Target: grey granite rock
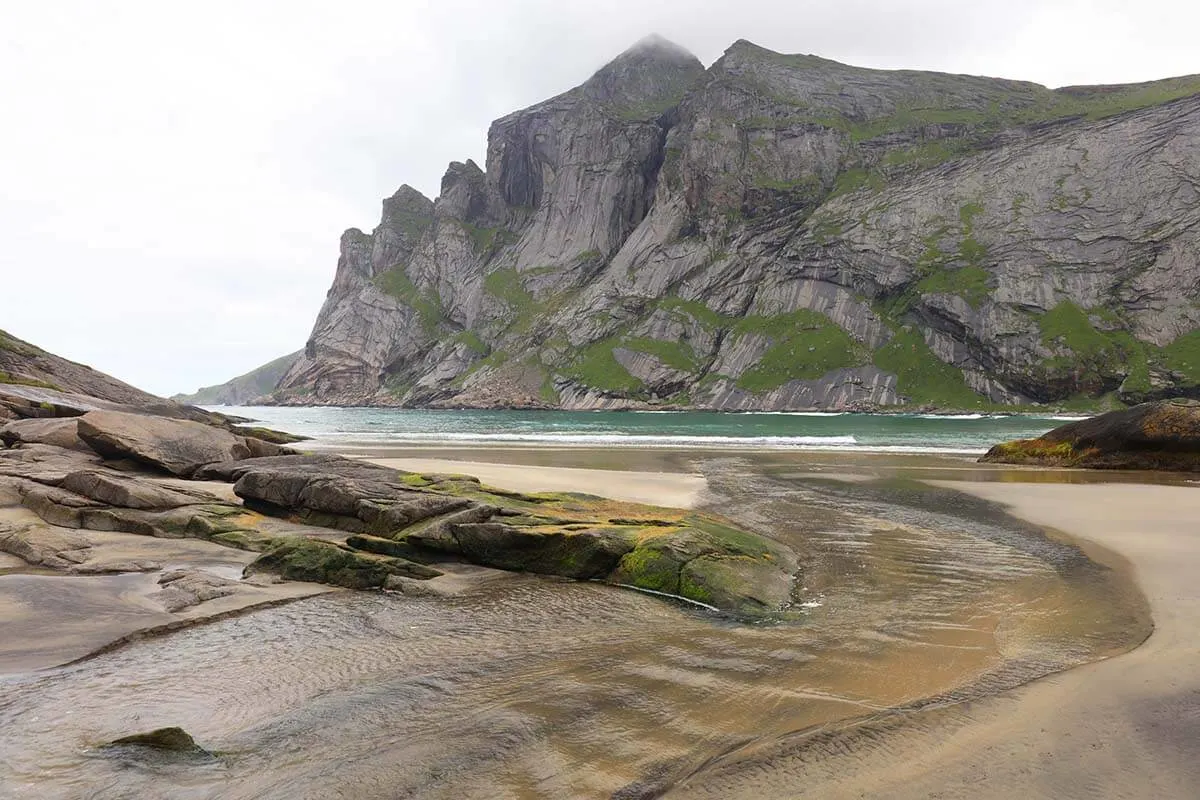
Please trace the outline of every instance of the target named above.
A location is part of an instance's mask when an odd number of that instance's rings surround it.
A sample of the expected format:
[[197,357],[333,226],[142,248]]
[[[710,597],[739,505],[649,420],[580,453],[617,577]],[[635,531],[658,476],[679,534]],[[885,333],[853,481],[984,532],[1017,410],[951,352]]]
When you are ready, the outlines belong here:
[[471,162],[451,163],[435,201],[404,187],[388,200],[374,232],[346,231],[335,279],[304,353],[280,381],[273,402],[359,405],[606,408],[684,406],[726,409],[867,408],[898,405],[1049,402],[1116,392],[1128,402],[1200,391],[1200,358],[1193,356],[1200,307],[1200,78],[1183,78],[1140,86],[1049,89],[1031,83],[925,72],[866,70],[811,56],[781,55],[739,40],[707,70],[677,46],[651,37],[569,92],[495,121],[489,133],[486,170]]

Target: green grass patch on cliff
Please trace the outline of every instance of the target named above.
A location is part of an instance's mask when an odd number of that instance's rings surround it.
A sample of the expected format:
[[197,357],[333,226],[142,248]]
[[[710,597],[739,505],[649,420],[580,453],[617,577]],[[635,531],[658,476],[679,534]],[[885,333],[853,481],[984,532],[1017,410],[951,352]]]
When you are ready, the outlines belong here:
[[1131,394],[1151,390],[1150,371],[1151,360],[1159,359],[1158,348],[1138,340],[1126,330],[1101,331],[1093,323],[1093,317],[1108,325],[1120,325],[1120,319],[1110,311],[1103,309],[1084,310],[1071,301],[1063,301],[1037,319],[1042,343],[1058,354],[1042,360],[1039,365],[1047,379],[1072,388],[1073,392],[1093,394],[1108,390],[1119,380],[1123,380],[1123,390]]
[[505,268],[488,273],[484,280],[484,288],[488,293],[504,302],[512,308],[519,311],[532,307],[535,303],[533,296],[523,285],[520,275],[515,269]]
[[942,225],[924,238],[925,249],[914,264],[919,279],[913,287],[892,301],[897,315],[902,315],[921,294],[953,294],[961,297],[976,309],[990,297],[989,280],[991,276],[983,266],[987,256],[987,249],[974,237],[974,219],[984,211],[982,204],[968,203],[959,209],[960,226],[957,253],[944,252],[939,244],[951,234],[950,225]]
[[1107,360],[1117,355],[1117,348],[1112,337],[1095,329],[1086,312],[1073,302],[1063,301],[1037,319],[1043,343],[1051,347],[1065,348],[1077,355],[1092,359]]
[[1094,120],[1162,104],[1200,93],[1200,75],[1191,75],[1126,86],[1107,86],[1068,88],[1056,90],[1052,101],[1042,108],[1034,109],[1020,116],[1041,119],[1075,115],[1082,115]]
[[874,362],[880,369],[897,375],[897,389],[913,403],[965,409],[981,407],[987,401],[967,386],[961,370],[940,360],[930,349],[919,332],[914,329],[902,329],[895,334],[889,343],[875,352]]
[[676,296],[668,296],[659,301],[658,307],[667,311],[685,314],[704,327],[711,329],[717,329],[726,327],[732,323],[732,318],[714,311],[702,302],[695,300],[686,300]]
[[737,386],[754,393],[775,389],[791,380],[818,378],[837,368],[857,366],[867,361],[866,350],[825,315],[805,308],[788,313],[774,316],[750,316],[737,321],[731,330],[734,335],[754,334],[769,338],[772,344],[756,363],[737,378]]
[[407,236],[412,243],[416,243],[433,222],[432,205],[425,207],[415,207],[411,205],[403,205],[390,199],[384,201],[385,207],[385,221],[393,228]]
[[480,355],[485,355],[489,352],[489,348],[475,332],[470,330],[463,330],[454,336],[453,340],[464,345],[473,352]]
[[1162,348],[1163,361],[1168,368],[1183,375],[1189,380],[1195,382],[1200,382],[1200,330],[1195,330],[1189,333],[1179,337],[1171,343]]
[[0,384],[20,385],[54,390],[57,391],[63,391],[60,387],[54,384],[40,380],[13,375],[7,372],[0,371]]
[[463,228],[471,242],[474,250],[485,258],[489,258],[506,245],[514,243],[518,239],[517,235],[501,227],[485,227],[466,222],[460,222]]
[[405,303],[418,314],[423,328],[428,332],[433,331],[444,316],[440,298],[432,290],[420,290],[408,276],[402,266],[395,266],[377,275],[374,280],[375,285],[383,292]]
[[668,366],[683,371],[693,371],[697,368],[696,357],[692,347],[685,342],[679,341],[666,341],[645,337],[627,337],[620,340],[617,346],[631,351],[649,354],[654,356]]
[[938,269],[921,279],[915,286],[919,294],[953,294],[961,297],[974,308],[978,308],[991,294],[987,282],[990,276],[986,270],[976,266],[967,266],[956,269]]
[[518,271],[512,268],[503,268],[488,273],[484,279],[484,291],[505,303],[516,315],[512,326],[519,331],[525,331],[529,329],[538,315],[547,310],[524,286],[521,275]]
[[616,358],[613,350],[620,349],[652,355],[668,367],[686,372],[695,372],[698,368],[697,357],[690,345],[681,341],[667,341],[646,337],[637,337],[624,334],[610,337],[591,344],[580,350],[571,364],[559,370],[561,374],[591,387],[607,391],[624,392],[637,392],[644,388],[644,382],[629,373]]
[[580,350],[573,362],[560,370],[563,375],[585,385],[604,391],[621,392],[635,392],[643,388],[643,382],[629,373],[616,359],[613,354],[614,347],[619,346],[618,340],[611,338],[588,345]]
[[541,385],[539,389],[539,398],[549,405],[557,405],[560,399],[558,392],[555,387],[552,376],[547,373],[544,377]]
[[969,139],[952,138],[929,141],[906,149],[889,151],[880,162],[886,168],[908,167],[927,168],[961,157],[969,153],[973,146]]
[[886,179],[876,171],[863,167],[855,167],[843,171],[837,176],[836,183],[828,199],[866,189],[876,192],[886,186]]
[[0,329],[0,350],[4,350],[27,356],[37,355],[44,352],[38,348],[13,337]]

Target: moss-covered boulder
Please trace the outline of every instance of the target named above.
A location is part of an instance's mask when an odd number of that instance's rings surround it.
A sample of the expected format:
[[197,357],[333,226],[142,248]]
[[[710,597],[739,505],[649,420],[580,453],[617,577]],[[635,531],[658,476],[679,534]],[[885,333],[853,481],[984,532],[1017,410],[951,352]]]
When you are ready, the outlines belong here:
[[684,521],[688,527],[644,529],[634,548],[624,555],[609,578],[610,582],[671,594],[744,616],[757,616],[779,610],[789,601],[797,564],[795,554],[789,549],[768,539],[736,529],[698,515]]
[[[234,491],[253,510],[352,533],[343,545],[317,540],[292,540],[271,544],[249,571],[272,571],[286,578],[364,589],[386,585],[388,576],[431,577],[419,563],[456,558],[491,567],[613,583],[679,596],[739,615],[756,616],[780,610],[788,601],[798,561],[791,550],[766,538],[736,529],[713,515],[620,502],[586,494],[555,492],[523,493],[491,487],[468,475],[406,473],[366,462],[325,455],[295,455],[230,461],[205,467],[196,476],[234,482]],[[247,540],[240,521],[231,521],[230,531],[210,534],[210,539],[258,550],[262,540]]]
[[316,582],[353,589],[364,589],[382,587],[390,575],[398,575],[415,578],[431,578],[444,574],[436,569],[399,558],[358,551],[333,542],[295,537],[282,537],[245,570],[247,575],[265,572],[279,574],[283,579]]
[[519,527],[500,522],[488,522],[458,525],[454,533],[460,552],[472,561],[503,569],[549,574],[584,580],[606,578],[636,542],[636,529],[614,526],[594,527],[572,530],[554,526],[538,527]]
[[1175,399],[1144,404],[1063,425],[1035,439],[1002,443],[992,447],[980,462],[1103,469],[1128,469],[1200,472],[1200,400]]

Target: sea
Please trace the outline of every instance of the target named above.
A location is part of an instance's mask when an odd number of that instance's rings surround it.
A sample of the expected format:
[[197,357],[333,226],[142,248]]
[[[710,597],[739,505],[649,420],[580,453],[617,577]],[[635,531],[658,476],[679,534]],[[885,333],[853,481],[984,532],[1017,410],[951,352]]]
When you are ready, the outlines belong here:
[[319,444],[365,447],[397,445],[430,446],[468,446],[472,445],[665,448],[676,449],[764,449],[967,455],[981,454],[997,442],[1037,436],[1080,416],[1013,414],[877,414],[846,412],[748,412],[730,413],[689,411],[425,410],[348,407],[245,407],[209,407],[215,411],[253,419],[257,424],[313,438]]

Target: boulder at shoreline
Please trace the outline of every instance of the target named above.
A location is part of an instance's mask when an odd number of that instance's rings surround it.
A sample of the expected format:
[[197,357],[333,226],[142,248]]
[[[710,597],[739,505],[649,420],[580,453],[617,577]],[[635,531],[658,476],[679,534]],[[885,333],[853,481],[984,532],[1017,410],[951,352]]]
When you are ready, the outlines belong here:
[[1174,399],[1143,404],[1060,426],[1035,439],[1007,442],[995,445],[979,460],[983,463],[993,463],[1086,468],[1200,472],[1200,400]]

